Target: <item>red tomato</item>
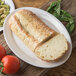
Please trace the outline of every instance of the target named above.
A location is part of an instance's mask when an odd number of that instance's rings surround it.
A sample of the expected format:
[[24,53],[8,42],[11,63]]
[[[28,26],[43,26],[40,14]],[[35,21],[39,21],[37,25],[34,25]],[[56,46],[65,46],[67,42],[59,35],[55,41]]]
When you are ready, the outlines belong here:
[[4,47],[1,45],[0,46],[0,60],[6,55],[6,51]]
[[4,66],[3,71],[6,75],[7,74],[14,74],[19,70],[20,66],[20,62],[18,58],[14,56],[8,55],[9,56],[5,56],[4,59],[3,57],[1,62],[3,63],[3,68]]

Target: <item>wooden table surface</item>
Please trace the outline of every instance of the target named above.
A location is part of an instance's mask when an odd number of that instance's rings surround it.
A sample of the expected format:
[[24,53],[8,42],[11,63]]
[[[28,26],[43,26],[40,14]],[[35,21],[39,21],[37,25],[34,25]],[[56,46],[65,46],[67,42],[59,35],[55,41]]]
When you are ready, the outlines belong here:
[[[71,56],[67,62],[59,67],[52,69],[46,69],[38,68],[28,64],[27,63],[22,61],[23,60],[20,60],[21,64],[20,70],[15,74],[13,75],[7,75],[10,76],[44,76],[42,75],[49,76],[76,76],[76,27],[71,35],[72,40],[73,44],[73,51]],[[25,7],[27,6],[40,8],[42,5],[48,2],[48,0],[13,0],[15,4],[16,8]],[[62,0],[62,3],[61,4],[63,9],[67,10],[68,12],[72,14],[72,16],[76,16],[76,0]],[[6,48],[7,52],[8,55],[9,53],[13,55],[14,55],[10,49],[9,48],[4,39],[3,32],[1,32],[0,35],[0,44],[1,44]],[[76,26],[76,22],[75,20],[75,24]],[[4,76],[2,75],[0,75],[0,76]],[[46,72],[49,71],[48,73]]]

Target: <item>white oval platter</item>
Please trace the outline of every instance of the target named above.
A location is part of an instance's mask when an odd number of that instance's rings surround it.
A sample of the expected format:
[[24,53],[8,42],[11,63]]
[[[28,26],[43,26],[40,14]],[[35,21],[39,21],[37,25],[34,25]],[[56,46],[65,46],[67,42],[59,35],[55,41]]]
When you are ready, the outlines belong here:
[[[62,23],[55,17],[51,14],[50,14],[47,12],[43,10],[37,8],[29,7],[25,7],[17,9],[10,14],[9,14],[4,23],[4,31],[3,29],[5,39],[9,47],[14,53],[15,54],[21,59],[25,62],[26,62],[34,66],[35,66],[43,68],[51,68],[56,67],[66,62],[70,56],[71,54],[72,48],[72,44],[70,36],[68,32]],[[16,12],[17,11],[22,9],[26,9],[31,11],[35,13],[41,20],[45,22],[48,26],[56,31],[61,33],[64,34],[64,35],[69,43],[69,47],[68,51],[63,58],[56,62],[49,62],[43,61],[37,57],[35,55],[29,48],[27,48],[25,44],[12,32],[8,25],[8,20],[10,16]]]

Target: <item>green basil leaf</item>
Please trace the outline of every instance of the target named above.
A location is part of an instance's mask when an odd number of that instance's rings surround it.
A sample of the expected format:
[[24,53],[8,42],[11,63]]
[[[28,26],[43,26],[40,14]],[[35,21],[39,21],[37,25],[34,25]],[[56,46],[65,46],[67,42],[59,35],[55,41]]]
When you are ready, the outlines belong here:
[[73,22],[73,25],[72,23],[69,29],[70,30],[69,33],[70,33],[74,30],[75,26]]
[[52,4],[48,7],[47,11],[52,14],[55,12],[60,15],[60,4],[61,0],[56,0],[58,1],[52,2]]
[[48,7],[47,11],[52,14],[61,21],[67,22],[67,23],[66,27],[69,33],[71,33],[73,31],[75,24],[74,26],[74,21],[75,17],[74,19],[67,11],[61,9],[60,6],[61,0],[57,0],[57,1],[52,2],[50,6]]
[[72,18],[72,17],[69,13],[64,10],[60,10],[61,15],[63,15],[65,17]]
[[69,33],[70,33],[74,30],[75,24],[74,25],[74,20],[72,20],[74,19],[70,20],[66,27]]

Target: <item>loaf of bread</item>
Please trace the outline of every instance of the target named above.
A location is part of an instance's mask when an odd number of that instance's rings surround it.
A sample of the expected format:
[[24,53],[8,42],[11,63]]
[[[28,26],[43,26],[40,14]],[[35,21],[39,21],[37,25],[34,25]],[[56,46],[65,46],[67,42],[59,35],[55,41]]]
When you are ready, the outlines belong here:
[[68,49],[68,46],[66,38],[61,34],[60,34],[56,32],[50,28],[42,21],[41,20],[41,19],[32,12],[28,10],[19,10],[10,17],[8,22],[9,22],[10,29],[16,34],[14,35],[17,35],[26,45],[28,47],[40,58],[43,60],[50,61],[55,60],[59,58],[65,54]]
[[56,60],[60,58],[67,52],[68,48],[67,40],[65,39],[64,35],[60,34],[59,34],[55,36],[43,44],[39,45],[35,50],[36,55],[43,60],[48,61],[52,61]]
[[34,50],[41,42],[45,41],[49,38],[55,35],[57,33],[55,31],[51,29],[43,22],[33,13],[31,11],[25,10],[21,10],[17,12],[10,17],[9,21],[9,25],[11,29],[24,43],[33,51],[34,51]]

